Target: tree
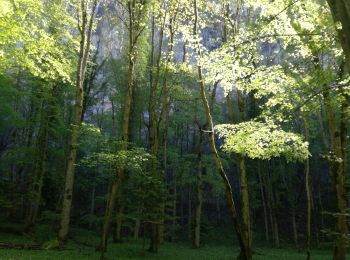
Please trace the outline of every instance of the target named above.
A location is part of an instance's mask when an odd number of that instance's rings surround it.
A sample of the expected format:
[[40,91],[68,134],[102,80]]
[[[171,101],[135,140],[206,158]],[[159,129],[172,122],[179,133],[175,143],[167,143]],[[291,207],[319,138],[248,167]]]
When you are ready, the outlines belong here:
[[252,259],[252,254],[251,250],[249,246],[248,239],[242,234],[240,226],[237,215],[237,213],[232,194],[232,189],[223,166],[215,144],[214,128],[209,105],[206,95],[205,90],[205,85],[203,76],[202,71],[202,66],[200,65],[201,53],[199,42],[197,29],[198,25],[198,13],[197,0],[194,0],[194,25],[193,34],[196,41],[196,45],[195,45],[197,57],[197,65],[201,96],[207,119],[208,125],[209,141],[212,152],[215,158],[216,163],[217,167],[225,185],[227,201],[228,206],[231,212],[231,216],[241,250],[240,255],[241,259]]
[[66,241],[69,229],[70,213],[72,202],[72,197],[74,181],[74,176],[76,157],[78,141],[81,123],[83,106],[84,92],[83,90],[87,64],[89,58],[91,43],[91,39],[96,11],[98,7],[98,0],[93,0],[90,14],[88,8],[88,2],[81,0],[80,3],[81,12],[80,16],[81,24],[79,24],[80,40],[80,47],[75,86],[76,88],[75,107],[71,127],[71,134],[69,142],[67,154],[68,154],[68,160],[66,168],[66,176],[62,208],[62,212],[60,224],[60,228],[58,234],[58,238],[61,243]]
[[334,22],[342,48],[343,49],[346,62],[349,72],[350,70],[350,5],[348,1],[344,0],[327,0],[328,3],[331,11]]
[[[128,21],[127,25],[128,33],[128,49],[127,58],[128,62],[127,81],[127,90],[125,94],[122,122],[121,146],[119,150],[128,150],[130,117],[131,113],[134,88],[135,74],[135,66],[138,56],[138,42],[146,27],[144,20],[147,13],[148,1],[139,0],[128,0],[123,7],[127,10]],[[125,172],[122,167],[117,167],[115,177],[112,182],[111,189],[108,200],[102,230],[101,242],[98,248],[103,254],[107,247],[107,240],[110,222],[115,206],[117,193],[123,181]]]

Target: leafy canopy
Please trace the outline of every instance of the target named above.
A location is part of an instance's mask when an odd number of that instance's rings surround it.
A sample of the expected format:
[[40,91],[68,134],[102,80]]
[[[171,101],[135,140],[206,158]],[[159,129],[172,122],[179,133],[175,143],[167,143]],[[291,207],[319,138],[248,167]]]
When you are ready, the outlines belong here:
[[260,159],[270,159],[274,157],[286,156],[287,161],[302,161],[308,158],[310,154],[308,150],[308,142],[305,142],[301,136],[296,134],[284,131],[272,123],[265,123],[253,121],[248,121],[236,125],[228,124],[217,125],[215,128],[218,132],[220,138],[224,138],[226,142],[222,145],[222,149],[226,152],[230,153],[232,152],[247,156],[253,159],[259,158]]

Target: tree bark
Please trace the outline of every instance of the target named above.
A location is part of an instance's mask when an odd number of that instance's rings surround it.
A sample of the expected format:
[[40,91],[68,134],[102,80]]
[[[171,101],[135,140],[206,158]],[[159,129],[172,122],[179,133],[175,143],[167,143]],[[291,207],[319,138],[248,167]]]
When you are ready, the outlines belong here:
[[45,171],[45,166],[47,158],[48,136],[48,130],[52,117],[52,105],[54,105],[49,103],[46,107],[46,101],[43,101],[42,106],[41,124],[36,145],[35,153],[34,158],[32,169],[32,174],[30,180],[28,195],[29,197],[26,207],[25,226],[24,230],[27,232],[33,227],[36,221],[37,216],[41,199],[41,192],[43,183],[43,179]]
[[298,232],[297,228],[296,215],[295,209],[293,206],[291,214],[292,222],[293,238],[295,247],[297,250],[299,246],[298,243]]
[[94,185],[91,193],[90,211],[89,228],[90,229],[92,229],[94,225],[93,221],[92,220],[93,215],[94,217],[95,205],[95,198],[96,188]]
[[177,220],[176,222],[177,214],[177,184],[175,175],[173,179],[174,185],[173,183],[174,187],[173,196],[174,198],[172,212],[172,231],[171,240],[173,243],[176,239],[176,230]]
[[[152,156],[152,162],[151,171],[153,176],[156,177],[158,176],[158,159],[159,137],[159,120],[157,116],[156,110],[157,106],[157,92],[159,84],[160,76],[160,63],[162,55],[162,51],[164,30],[166,15],[164,15],[164,19],[159,31],[159,39],[157,53],[157,58],[154,64],[155,48],[155,18],[153,13],[152,21],[151,40],[151,51],[150,88],[149,105],[148,109],[149,113],[149,143]],[[152,222],[152,231],[149,251],[154,252],[158,252],[158,247],[160,230],[160,225]]]
[[264,190],[264,186],[261,174],[261,163],[259,162],[258,168],[258,172],[259,184],[261,196],[263,209],[264,215],[265,236],[266,241],[269,241],[269,228],[268,221],[267,208],[265,194]]
[[329,5],[336,28],[341,45],[344,52],[346,62],[348,69],[349,74],[350,72],[350,4],[348,0],[327,0],[327,1]]
[[68,159],[66,171],[66,175],[62,209],[60,224],[60,228],[58,234],[58,240],[62,243],[66,241],[69,229],[70,219],[70,214],[72,202],[72,197],[74,180],[75,164],[80,129],[84,95],[83,90],[86,68],[90,50],[94,18],[98,3],[97,0],[94,0],[89,20],[88,21],[87,8],[85,0],[81,0],[81,9],[82,15],[81,19],[82,25],[79,29],[81,34],[79,58],[76,79],[76,89],[75,106],[73,118],[71,126],[71,134],[68,147]]
[[116,227],[113,239],[114,244],[115,243],[121,243],[122,241],[122,237],[121,233],[122,227],[123,217],[125,206],[124,190],[123,192],[121,188],[120,190],[119,203],[119,207],[116,218]]
[[203,197],[202,170],[203,172],[202,157],[203,152],[204,134],[203,130],[200,126],[199,129],[199,142],[198,146],[197,165],[197,178],[196,189],[197,187],[196,198],[195,218],[194,229],[194,234],[193,243],[195,248],[199,248],[200,247],[201,231],[201,217],[202,211]]
[[[124,106],[122,124],[122,143],[120,149],[123,150],[128,150],[129,134],[129,127],[131,119],[132,98],[134,90],[135,64],[137,53],[136,47],[139,38],[144,28],[141,22],[143,7],[137,13],[135,9],[140,8],[139,4],[143,4],[135,0],[129,0],[127,3],[128,16],[129,20],[128,24],[129,36],[128,63],[127,92],[126,90],[124,101]],[[116,198],[118,192],[123,182],[125,173],[125,169],[121,168],[117,168],[115,173],[109,198],[107,202],[106,210],[103,224],[100,244],[98,248],[96,249],[102,252],[102,257],[107,248],[107,240],[110,223],[113,212],[115,208]]]
[[[307,210],[307,216],[306,237],[307,258],[307,260],[311,258],[310,250],[311,244],[311,224],[312,204],[312,197],[310,183],[310,162],[308,157],[305,162],[304,168],[305,176],[305,188],[306,192]],[[306,120],[304,120],[304,126],[305,138],[307,142],[309,139],[309,131],[308,126]]]
[[203,103],[208,124],[208,131],[210,147],[215,159],[216,165],[224,183],[227,202],[229,208],[231,213],[231,216],[235,230],[240,247],[241,252],[239,257],[242,259],[252,259],[252,253],[249,244],[248,239],[242,233],[232,193],[232,188],[230,183],[218,152],[216,148],[214,130],[213,122],[211,114],[209,105],[206,94],[204,80],[202,72],[202,68],[198,60],[202,58],[197,31],[198,23],[198,17],[197,0],[194,0],[194,15],[195,19],[194,26],[194,37],[196,41],[197,67],[200,87],[200,92]]
[[346,219],[346,200],[345,177],[346,173],[347,139],[348,129],[347,125],[349,120],[348,103],[348,97],[341,88],[341,91],[344,98],[341,104],[340,128],[338,129],[335,117],[335,114],[331,105],[329,90],[325,89],[324,93],[324,97],[328,121],[330,137],[330,146],[331,150],[330,163],[330,173],[333,180],[334,189],[336,193],[337,219],[336,227],[337,239],[333,257],[338,260],[342,260],[346,258],[346,242],[343,237],[347,235],[348,229]]

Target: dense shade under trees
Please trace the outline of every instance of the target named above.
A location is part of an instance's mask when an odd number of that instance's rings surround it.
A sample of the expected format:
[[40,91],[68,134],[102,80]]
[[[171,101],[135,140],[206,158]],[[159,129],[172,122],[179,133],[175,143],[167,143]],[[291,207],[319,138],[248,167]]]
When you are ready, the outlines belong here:
[[[259,247],[285,250],[287,259],[321,259],[318,250],[337,260],[345,260],[350,239],[348,228],[348,137],[350,94],[350,4],[348,0],[135,0],[0,0],[0,255],[15,256],[20,251],[22,256],[34,257],[31,250],[68,249],[73,241],[80,252],[89,252],[97,258],[121,257],[135,245],[154,254],[148,257],[162,258],[167,250],[169,259],[200,258],[207,249],[211,259],[259,259]],[[61,257],[59,251],[41,253]],[[236,249],[227,253],[223,246]]]

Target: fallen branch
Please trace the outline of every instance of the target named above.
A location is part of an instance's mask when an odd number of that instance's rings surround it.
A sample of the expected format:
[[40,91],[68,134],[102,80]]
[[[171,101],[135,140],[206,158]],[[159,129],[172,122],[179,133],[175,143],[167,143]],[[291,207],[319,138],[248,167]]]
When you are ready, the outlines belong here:
[[38,244],[24,244],[6,243],[1,243],[0,241],[0,248],[5,249],[18,249],[35,250],[43,250],[42,245]]

